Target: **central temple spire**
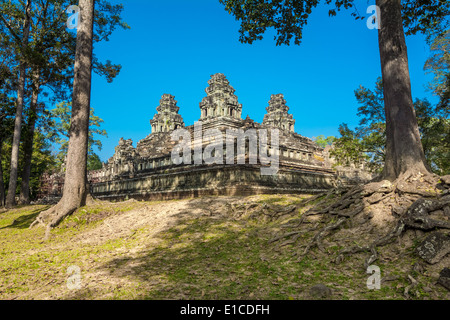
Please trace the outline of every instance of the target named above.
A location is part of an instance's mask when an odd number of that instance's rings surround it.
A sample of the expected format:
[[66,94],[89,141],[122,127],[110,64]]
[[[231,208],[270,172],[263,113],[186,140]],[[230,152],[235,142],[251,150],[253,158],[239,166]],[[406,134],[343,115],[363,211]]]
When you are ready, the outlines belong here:
[[272,127],[276,127],[287,131],[294,132],[294,127],[295,121],[292,115],[288,114],[289,108],[286,104],[286,101],[283,94],[276,94],[271,96],[269,103],[269,107],[266,108],[267,112],[263,120],[263,124]]
[[219,117],[227,117],[241,119],[242,105],[238,103],[238,99],[234,92],[235,92],[234,88],[229,85],[229,82],[223,73],[215,73],[208,82],[209,85],[206,89],[207,96],[200,103],[201,115],[200,120],[206,120]]
[[177,105],[177,102],[173,96],[169,94],[164,94],[160,100],[160,104],[157,108],[157,113],[152,120],[150,120],[151,125],[152,129],[152,133],[169,132],[181,128],[185,127],[182,117],[178,114],[179,108]]

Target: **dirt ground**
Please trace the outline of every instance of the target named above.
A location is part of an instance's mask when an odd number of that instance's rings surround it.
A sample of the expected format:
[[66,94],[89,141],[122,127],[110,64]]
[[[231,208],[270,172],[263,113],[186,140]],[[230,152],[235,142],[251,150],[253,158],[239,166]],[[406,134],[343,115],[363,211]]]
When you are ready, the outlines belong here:
[[[416,239],[425,236],[414,231],[408,232],[394,244],[384,247],[376,264],[381,270],[381,290],[369,290],[367,285],[368,274],[364,267],[365,253],[346,258],[342,263],[334,263],[337,252],[344,246],[362,242],[391,228],[395,219],[376,207],[366,209],[357,219],[367,219],[367,223],[348,223],[324,241],[324,249],[315,248],[303,257],[304,246],[313,236],[313,229],[323,223],[319,216],[313,216],[299,228],[295,228],[296,223],[309,206],[297,207],[308,196],[294,195],[262,195],[249,197],[209,197],[176,201],[148,202],[129,201],[117,203],[99,202],[80,209],[54,230],[49,241],[43,241],[44,231],[42,227],[28,229],[31,222],[47,206],[28,206],[0,213],[0,299],[284,299],[316,299],[311,289],[320,283],[331,289],[331,294],[323,297],[329,299],[450,299],[449,292],[436,283],[440,269],[450,265],[449,255],[436,265],[428,265],[415,255]],[[405,297],[405,290],[410,284],[409,275],[420,283]],[[290,232],[301,232],[295,241],[285,235]]]

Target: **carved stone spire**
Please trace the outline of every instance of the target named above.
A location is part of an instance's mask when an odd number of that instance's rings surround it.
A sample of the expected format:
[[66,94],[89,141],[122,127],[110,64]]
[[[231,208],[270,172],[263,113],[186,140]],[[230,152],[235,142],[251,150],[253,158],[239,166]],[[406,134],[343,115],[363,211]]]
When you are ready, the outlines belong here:
[[283,94],[278,94],[274,95],[271,95],[271,98],[269,102],[269,107],[266,107],[267,113],[264,117],[263,124],[271,127],[275,127],[287,131],[294,132],[294,127],[295,121],[292,115],[288,114],[289,108],[286,104],[286,100],[284,98]]
[[168,94],[164,94],[160,100],[160,104],[157,108],[157,113],[152,120],[150,120],[151,125],[152,129],[152,133],[165,132],[169,132],[181,128],[185,127],[185,125],[181,115],[178,114],[179,108],[177,105],[177,102],[172,95]]
[[235,92],[234,88],[229,85],[229,82],[223,73],[215,73],[208,82],[209,86],[206,89],[207,96],[200,103],[201,115],[200,120],[205,120],[218,117],[229,117],[239,119],[241,119],[242,105],[238,103],[238,99],[234,92]]

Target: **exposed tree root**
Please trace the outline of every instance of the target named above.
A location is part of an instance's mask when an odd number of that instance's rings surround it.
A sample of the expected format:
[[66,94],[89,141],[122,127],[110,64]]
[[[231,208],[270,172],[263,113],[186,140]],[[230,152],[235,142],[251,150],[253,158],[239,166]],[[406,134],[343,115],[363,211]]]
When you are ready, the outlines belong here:
[[[370,183],[362,186],[356,186],[343,192],[341,189],[338,193],[342,195],[330,204],[329,201],[322,200],[314,207],[305,212],[295,225],[287,225],[291,228],[299,229],[303,223],[315,216],[320,216],[326,221],[324,226],[315,229],[316,233],[306,246],[302,256],[306,255],[314,246],[324,252],[323,239],[340,228],[347,220],[353,223],[353,219],[363,212],[367,215],[367,219],[359,219],[361,224],[365,223],[371,216],[369,206],[379,204],[391,210],[389,214],[397,218],[397,223],[391,231],[368,244],[349,247],[342,249],[334,260],[337,263],[341,262],[346,256],[362,252],[370,252],[365,262],[366,268],[378,259],[378,249],[400,238],[406,229],[413,229],[427,231],[438,229],[450,229],[450,222],[432,217],[432,213],[442,209],[445,213],[450,211],[450,185],[447,178],[440,181],[438,176],[430,174],[426,175],[408,172],[394,182],[384,181]],[[290,231],[271,240],[273,242],[283,239],[288,243],[298,239],[303,232],[299,230]],[[313,200],[320,199],[317,195]]]
[[396,238],[400,236],[405,229],[405,225],[403,223],[399,223],[394,229],[393,231],[386,235],[374,241],[370,245],[364,246],[356,246],[349,248],[344,249],[340,252],[335,260],[336,264],[342,261],[346,255],[354,254],[361,252],[369,252],[372,254],[366,259],[364,267],[366,268],[378,259],[378,255],[377,248],[388,244],[395,240]]
[[[63,196],[58,203],[49,209],[40,213],[33,223],[29,226],[32,228],[38,225],[44,226],[46,229],[45,233],[44,240],[48,240],[50,236],[51,229],[59,225],[66,217],[70,215],[83,205],[106,204],[110,204],[109,202],[100,200],[93,198],[91,194],[87,191],[84,195],[79,193],[78,196],[73,196],[69,195],[67,198]],[[131,199],[130,202],[134,202],[137,200]],[[89,190],[89,186],[86,186],[86,190]]]
[[328,232],[336,229],[343,224],[346,220],[346,218],[342,217],[337,221],[338,222],[328,225],[315,234],[315,235],[312,240],[306,247],[302,255],[306,255],[313,246],[317,246],[318,250],[324,251],[323,246],[322,248],[321,240]]
[[421,198],[415,201],[409,208],[406,213],[398,222],[395,228],[388,234],[376,240],[369,245],[361,247],[357,246],[342,250],[338,256],[336,262],[342,261],[345,255],[367,251],[371,251],[371,255],[367,259],[364,266],[367,267],[377,260],[378,257],[377,248],[389,244],[403,233],[407,228],[416,229],[427,231],[437,228],[443,228],[450,229],[450,223],[430,218],[429,213],[440,209],[450,204],[450,196],[446,196],[439,200],[436,199],[428,200]]
[[425,199],[421,198],[414,202],[408,210],[404,217],[401,220],[405,225],[411,228],[420,229],[426,231],[431,230],[437,228],[443,228],[450,229],[450,224],[449,222],[433,219],[429,217],[430,213],[437,210],[441,209],[450,204],[450,195],[446,195],[437,199]]
[[76,206],[67,206],[64,202],[60,201],[58,204],[49,209],[45,211],[41,212],[34,222],[30,225],[30,229],[39,224],[45,226],[46,230],[45,233],[44,240],[48,240],[50,236],[51,229],[55,227],[67,216],[72,214],[78,207]]
[[408,275],[408,279],[411,283],[410,285],[405,288],[404,294],[407,299],[411,299],[409,292],[413,289],[418,285],[418,281],[415,279],[410,275]]

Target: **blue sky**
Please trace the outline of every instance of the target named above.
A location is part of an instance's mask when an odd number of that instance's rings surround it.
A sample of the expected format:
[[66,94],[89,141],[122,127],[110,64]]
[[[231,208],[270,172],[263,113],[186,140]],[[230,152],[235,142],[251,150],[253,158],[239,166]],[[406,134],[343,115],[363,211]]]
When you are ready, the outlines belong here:
[[[108,138],[102,138],[103,149],[99,154],[103,162],[112,156],[120,138],[133,139],[134,145],[151,132],[149,121],[155,113],[161,97],[164,93],[174,94],[186,125],[192,125],[200,116],[199,103],[206,94],[207,82],[214,73],[224,73],[236,91],[239,101],[243,106],[243,117],[248,116],[261,123],[271,94],[283,93],[296,122],[295,132],[311,138],[320,135],[338,135],[338,125],[344,122],[353,127],[359,122],[356,114],[357,106],[353,91],[360,85],[373,89],[376,80],[381,74],[378,46],[377,31],[367,29],[365,20],[354,20],[348,11],[339,12],[336,17],[328,17],[328,7],[324,5],[314,10],[304,30],[302,45],[276,46],[272,32],[267,33],[262,41],[255,42],[251,45],[239,43],[239,22],[226,12],[218,0],[134,0],[120,1],[112,0],[111,3],[124,3],[123,19],[131,26],[131,30],[116,30],[109,41],[96,45],[95,52],[102,61],[109,60],[123,66],[120,74],[111,85],[97,75],[93,76],[92,103],[95,113],[105,121],[103,127],[108,133]],[[424,87],[431,79],[431,75],[425,75],[423,68],[425,61],[429,55],[429,49],[422,36],[409,36],[407,41],[413,97],[428,97],[431,102],[437,102]],[[374,1],[357,1],[358,10],[362,15]]]

